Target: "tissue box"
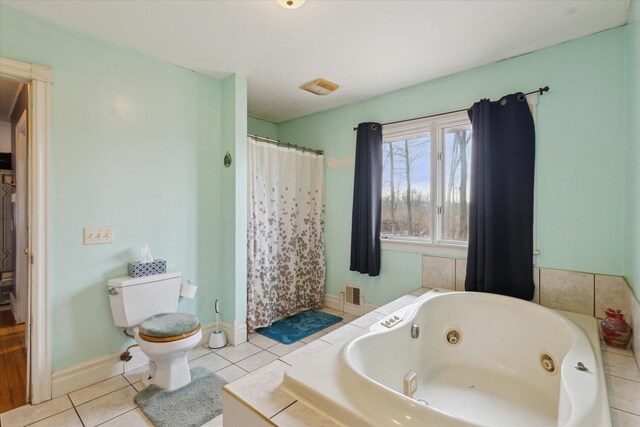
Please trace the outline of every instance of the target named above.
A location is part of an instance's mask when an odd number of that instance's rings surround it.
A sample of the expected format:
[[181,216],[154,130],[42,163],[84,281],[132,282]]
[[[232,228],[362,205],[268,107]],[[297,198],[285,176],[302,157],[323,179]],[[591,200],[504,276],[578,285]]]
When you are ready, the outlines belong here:
[[128,263],[128,275],[132,277],[138,277],[159,274],[166,273],[166,260],[157,259],[149,263],[133,262]]

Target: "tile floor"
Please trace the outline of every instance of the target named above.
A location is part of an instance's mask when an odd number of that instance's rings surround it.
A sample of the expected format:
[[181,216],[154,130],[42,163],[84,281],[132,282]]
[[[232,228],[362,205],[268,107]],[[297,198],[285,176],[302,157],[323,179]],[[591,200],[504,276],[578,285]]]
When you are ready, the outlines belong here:
[[[50,426],[121,426],[132,427],[152,425],[133,401],[133,396],[141,387],[140,379],[147,367],[142,367],[123,375],[119,375],[36,406],[24,406],[0,415],[2,427],[35,426],[39,427]],[[358,317],[327,308],[323,311],[343,317],[343,321],[304,339],[300,342],[287,346],[258,334],[251,334],[248,342],[235,347],[227,347],[217,350],[211,350],[203,346],[196,347],[189,355],[190,367],[203,366],[231,382],[249,373],[277,363],[284,368],[294,364],[306,354],[318,352],[360,328],[365,328],[380,319],[396,305],[401,305],[410,296],[404,296],[377,311]],[[602,354],[608,389],[613,427],[640,427],[640,371],[631,350],[622,350],[606,347],[602,342]],[[222,415],[204,425],[208,427],[222,426]],[[287,424],[284,419],[287,414],[278,409],[273,413],[282,415],[278,421]],[[411,294],[414,298],[426,291],[421,289]],[[292,401],[284,405],[293,408]],[[300,405],[300,412],[308,410]]]
[[[24,426],[43,427],[48,426],[63,427],[91,427],[95,426],[114,427],[122,426],[126,427],[153,426],[132,400],[137,392],[142,389],[141,378],[148,368],[145,366],[114,377],[35,406],[25,406],[0,414],[1,427],[20,427]],[[251,334],[248,342],[235,347],[228,346],[217,350],[211,350],[204,346],[195,347],[189,354],[189,367],[205,367],[227,381],[231,382],[278,359],[284,360],[288,354],[351,322],[357,316],[326,308],[322,310],[343,317],[343,321],[291,345],[284,345],[259,334]],[[203,427],[222,427],[222,415],[204,425]]]

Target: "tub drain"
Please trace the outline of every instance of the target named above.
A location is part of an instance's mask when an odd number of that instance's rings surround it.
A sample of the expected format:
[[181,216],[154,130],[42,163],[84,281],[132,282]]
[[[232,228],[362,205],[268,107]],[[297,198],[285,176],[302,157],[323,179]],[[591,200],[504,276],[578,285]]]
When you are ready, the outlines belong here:
[[550,373],[554,373],[555,371],[555,362],[553,358],[549,353],[543,352],[540,356],[540,363],[544,370]]
[[462,337],[461,333],[457,330],[456,329],[452,329],[446,332],[446,339],[448,343],[454,345],[459,344],[462,338]]

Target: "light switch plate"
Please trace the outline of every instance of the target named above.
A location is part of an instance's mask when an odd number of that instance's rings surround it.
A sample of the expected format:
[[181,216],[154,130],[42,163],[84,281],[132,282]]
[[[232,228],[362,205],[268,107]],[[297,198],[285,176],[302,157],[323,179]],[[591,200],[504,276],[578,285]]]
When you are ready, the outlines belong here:
[[83,231],[84,237],[84,244],[87,245],[111,243],[113,242],[113,226],[102,226],[98,227],[84,227]]

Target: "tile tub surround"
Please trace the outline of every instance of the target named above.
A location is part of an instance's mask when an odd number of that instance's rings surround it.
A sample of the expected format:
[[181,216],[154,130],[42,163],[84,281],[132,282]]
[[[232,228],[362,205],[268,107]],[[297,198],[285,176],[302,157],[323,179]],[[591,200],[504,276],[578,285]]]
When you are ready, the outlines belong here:
[[[601,347],[613,427],[640,426],[640,400],[636,397],[640,395],[640,370],[635,362],[634,355],[630,349],[618,349],[607,347],[601,340]],[[260,384],[261,372],[254,371],[236,382],[226,385],[229,392],[225,398],[231,397],[239,402],[242,409],[251,412],[265,422],[269,422],[279,425],[298,425],[305,426],[326,425],[331,426],[336,425],[333,420],[300,401],[289,401],[275,406],[269,406],[269,411],[261,412],[260,407],[272,404],[282,398],[279,393],[275,396],[257,390],[254,384]],[[309,358],[317,357],[318,352],[344,345],[344,340],[329,347],[323,344],[312,350],[304,347],[291,353],[288,359],[292,364],[308,363]],[[383,305],[375,311],[353,321],[348,325],[362,328],[362,334],[371,325],[386,315],[382,312],[394,312]],[[274,385],[277,381],[270,375],[269,391],[276,394]],[[411,292],[416,298],[425,293],[425,288]],[[404,296],[388,304],[397,307],[399,300],[408,301]],[[262,396],[256,408],[251,402],[256,400],[256,394]],[[234,427],[234,417],[228,413],[230,426]],[[279,360],[287,363],[287,355]],[[272,416],[275,408],[280,409]]]
[[[604,318],[604,309],[611,307],[622,310],[627,321],[633,325],[634,313],[638,311],[637,302],[631,289],[622,277],[581,272],[534,267],[533,275],[535,289],[532,301],[550,308],[590,315],[599,318]],[[422,287],[427,288],[439,288],[460,291],[464,291],[464,282],[466,275],[466,260],[428,256],[423,256],[422,263]],[[634,302],[636,307],[634,311]]]

